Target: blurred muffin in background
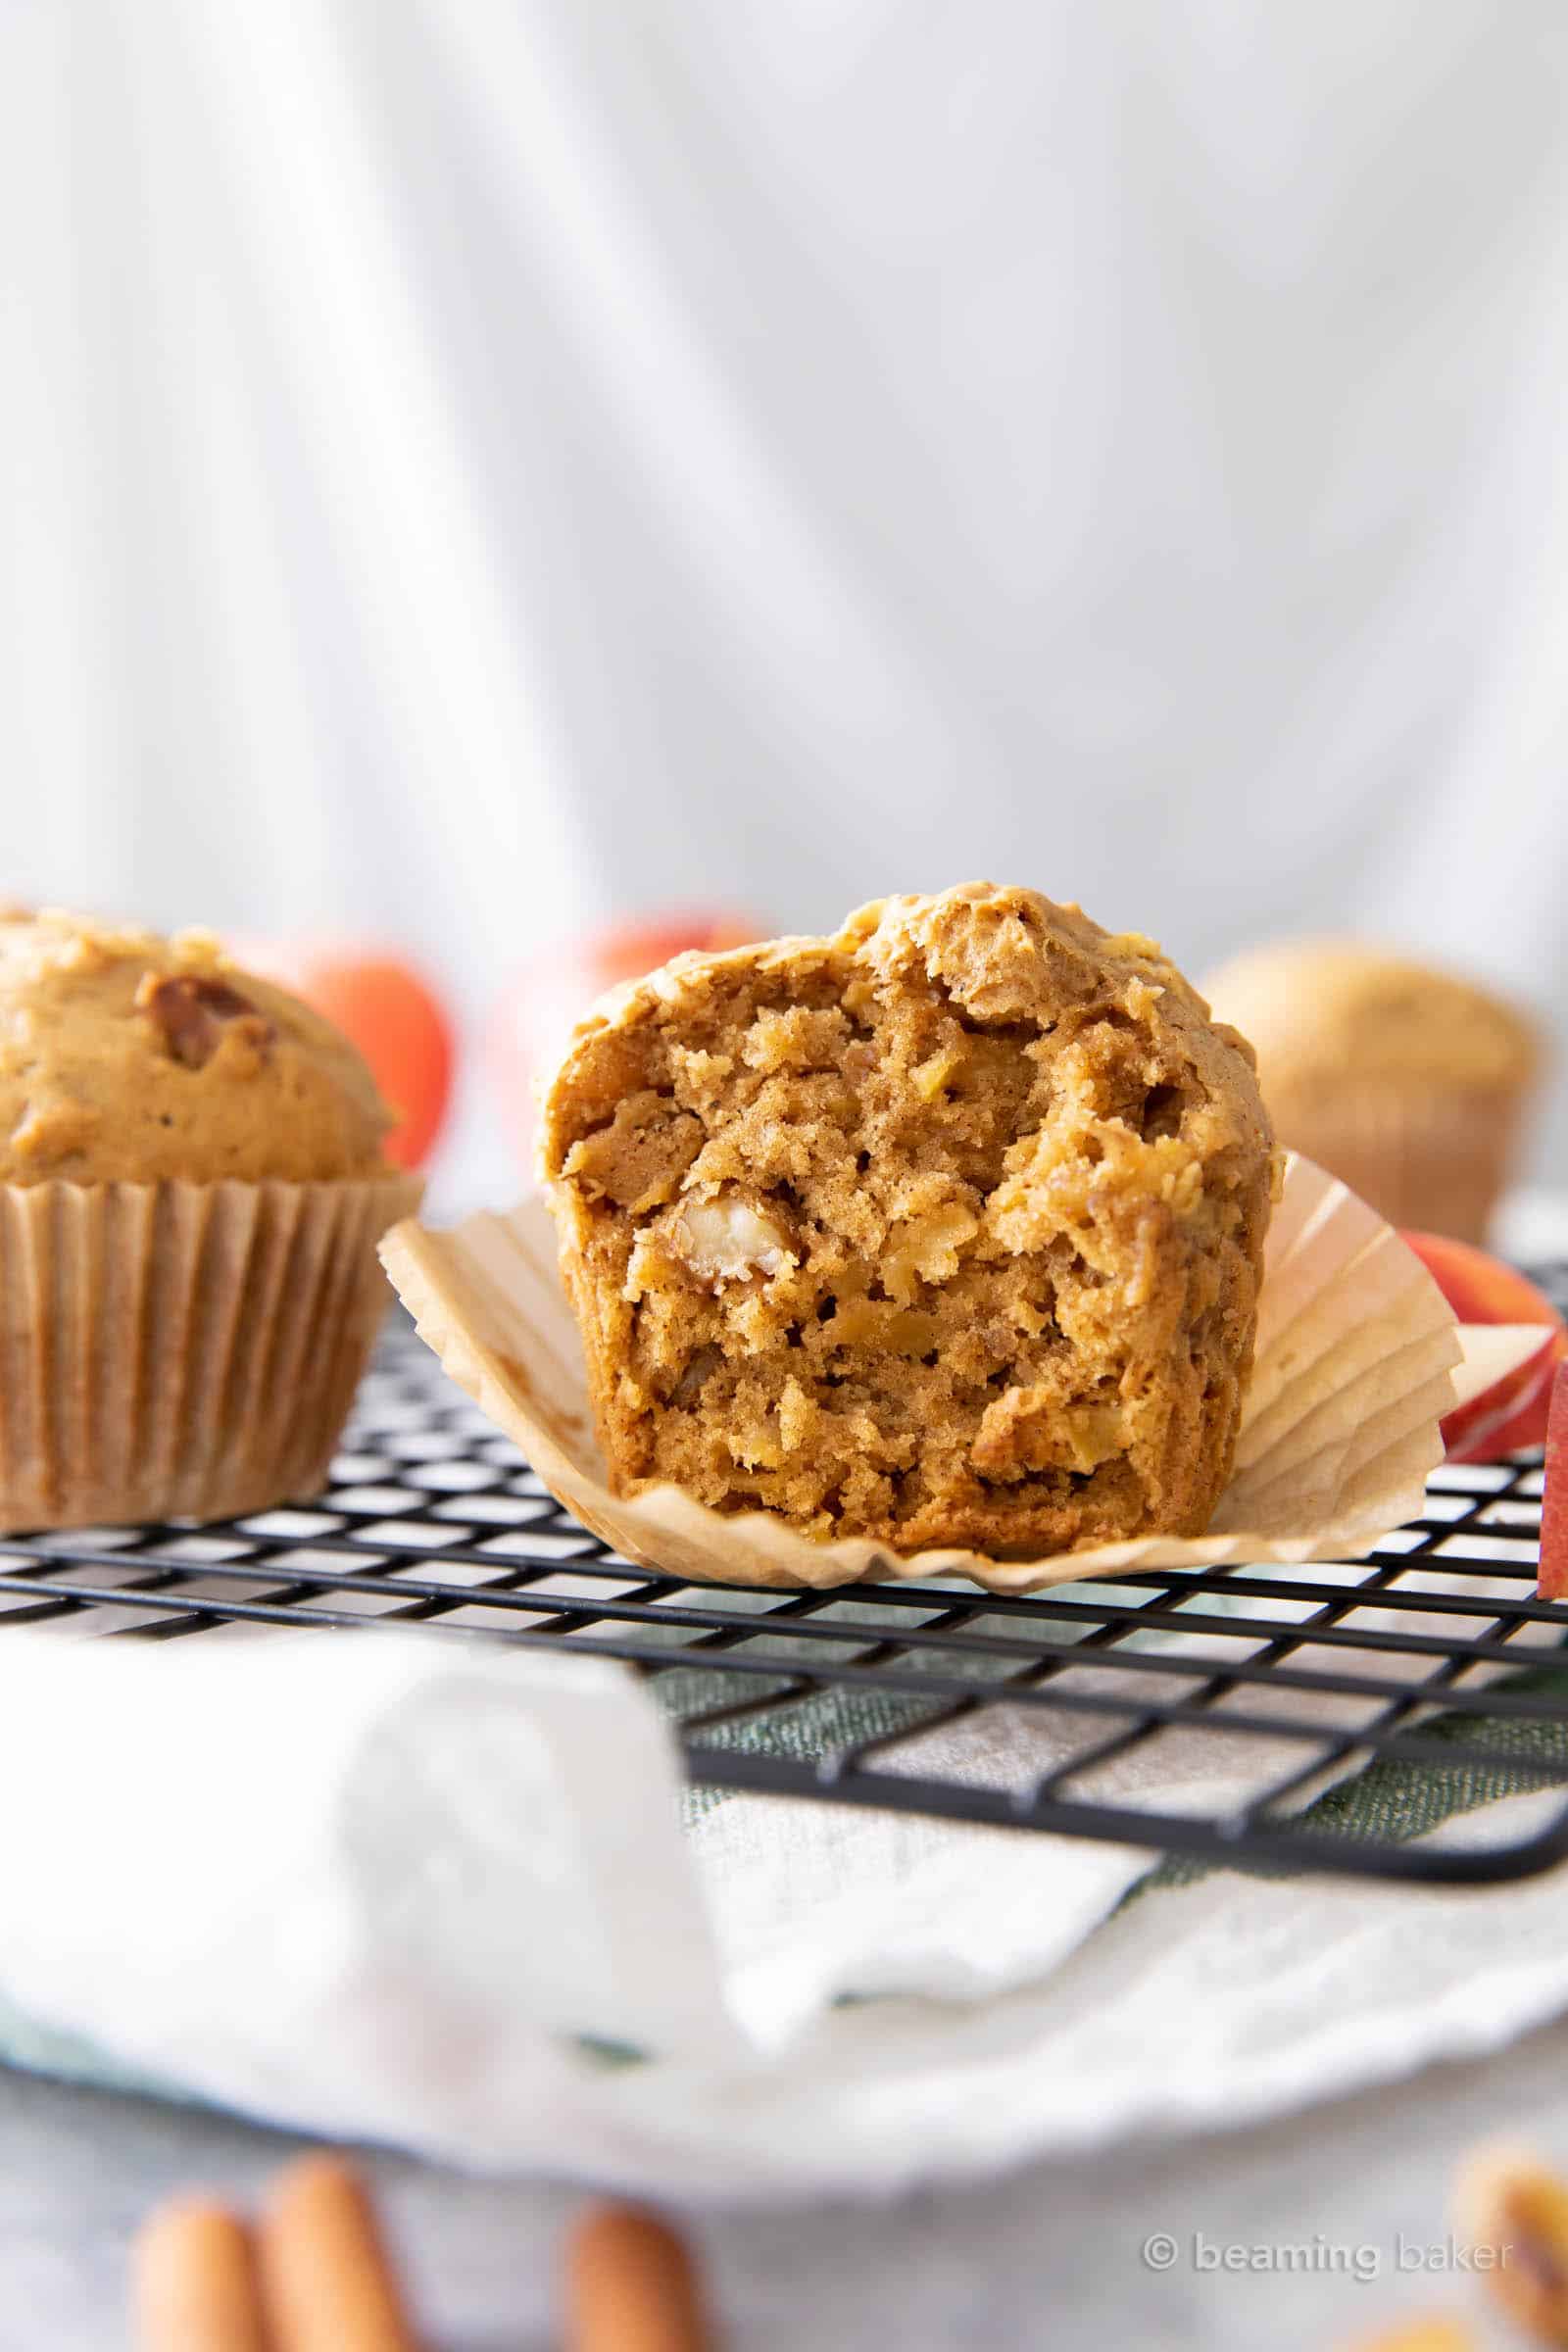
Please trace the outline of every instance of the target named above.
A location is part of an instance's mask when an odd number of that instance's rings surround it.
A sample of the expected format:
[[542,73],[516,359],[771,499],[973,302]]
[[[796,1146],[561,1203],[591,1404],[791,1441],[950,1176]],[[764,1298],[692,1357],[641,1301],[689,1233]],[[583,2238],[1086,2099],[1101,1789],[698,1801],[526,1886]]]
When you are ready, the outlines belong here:
[[1331,1170],[1393,1223],[1480,1242],[1515,1167],[1519,1143],[1545,1054],[1541,1031],[1522,1010],[1467,980],[1352,941],[1307,939],[1246,953],[1210,973],[1201,985],[1218,1017],[1241,1030],[1257,1052],[1262,1090],[1281,1141]]

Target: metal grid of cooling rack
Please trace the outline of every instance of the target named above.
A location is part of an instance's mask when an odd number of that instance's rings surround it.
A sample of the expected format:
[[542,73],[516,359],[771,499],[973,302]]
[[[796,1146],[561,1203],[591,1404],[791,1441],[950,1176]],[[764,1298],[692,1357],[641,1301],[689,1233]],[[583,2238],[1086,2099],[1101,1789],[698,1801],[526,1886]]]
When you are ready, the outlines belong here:
[[[1244,1867],[1331,1870],[1409,1880],[1494,1881],[1529,1875],[1568,1854],[1568,1610],[1534,1598],[1543,1481],[1539,1458],[1437,1474],[1422,1516],[1356,1564],[1290,1571],[1163,1571],[1147,1582],[1068,1586],[1027,1598],[994,1598],[954,1581],[789,1594],[676,1583],[612,1555],[558,1506],[520,1456],[444,1378],[407,1325],[389,1332],[362,1392],[328,1489],[317,1501],[219,1526],[109,1529],[5,1540],[0,1548],[0,1627],[52,1622],[62,1632],[146,1639],[218,1638],[249,1625],[422,1624],[526,1646],[586,1650],[626,1660],[645,1675],[679,1726],[690,1778],[700,1788],[761,1791],[1119,1841]],[[1466,1853],[1411,1844],[1399,1828],[1399,1776],[1460,1775],[1473,1790],[1496,1772],[1563,1794],[1527,1841]],[[1372,1830],[1307,1808],[1315,1791],[1374,1763],[1392,1790]],[[1536,1277],[1568,1302],[1568,1264]]]

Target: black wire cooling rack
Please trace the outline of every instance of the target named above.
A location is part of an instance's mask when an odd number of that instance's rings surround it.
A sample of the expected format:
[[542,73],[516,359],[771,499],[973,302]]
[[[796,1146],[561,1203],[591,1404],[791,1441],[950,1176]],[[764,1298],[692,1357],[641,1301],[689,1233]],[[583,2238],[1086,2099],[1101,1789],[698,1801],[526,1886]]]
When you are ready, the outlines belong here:
[[[556,1504],[522,1458],[453,1387],[406,1324],[389,1330],[363,1389],[327,1492],[312,1502],[218,1526],[158,1526],[6,1539],[0,1546],[0,1627],[54,1621],[63,1633],[216,1639],[249,1624],[346,1628],[411,1622],[535,1648],[586,1650],[630,1662],[676,1719],[696,1790],[760,1791],[1116,1841],[1232,1865],[1475,1883],[1524,1877],[1568,1855],[1568,1608],[1535,1600],[1543,1477],[1539,1456],[1436,1474],[1422,1515],[1356,1564],[1287,1571],[1190,1570],[1001,1599],[953,1581],[786,1593],[681,1584],[617,1558]],[[1465,1852],[1409,1841],[1431,1818],[1521,1785],[1559,1789],[1548,1819],[1521,1841]],[[1376,1802],[1344,1803],[1345,1781],[1367,1766],[1377,1777]],[[1568,1303],[1568,1265],[1537,1270],[1537,1280]]]

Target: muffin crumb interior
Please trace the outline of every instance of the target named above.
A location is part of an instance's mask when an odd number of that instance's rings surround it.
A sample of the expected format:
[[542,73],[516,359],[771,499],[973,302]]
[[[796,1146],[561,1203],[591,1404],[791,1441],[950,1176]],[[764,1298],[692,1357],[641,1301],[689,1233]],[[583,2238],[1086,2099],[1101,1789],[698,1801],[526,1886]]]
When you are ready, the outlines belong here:
[[678,961],[632,1007],[582,1036],[549,1104],[545,1169],[570,1215],[566,1269],[600,1378],[601,1423],[621,1483],[670,1479],[717,1509],[773,1508],[812,1535],[870,1532],[906,1550],[948,1541],[1040,1549],[1155,1527],[1200,1530],[1227,1473],[1250,1353],[1272,1153],[1247,1052],[1142,937],[1107,938],[1079,914],[1029,894],[974,887],[934,900],[890,901],[862,910],[838,938]]

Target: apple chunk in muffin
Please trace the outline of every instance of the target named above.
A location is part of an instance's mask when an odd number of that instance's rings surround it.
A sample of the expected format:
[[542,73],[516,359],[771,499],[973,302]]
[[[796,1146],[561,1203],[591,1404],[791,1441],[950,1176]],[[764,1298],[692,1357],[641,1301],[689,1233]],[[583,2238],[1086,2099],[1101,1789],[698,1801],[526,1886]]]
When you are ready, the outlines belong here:
[[1220,1024],[1153,944],[1026,891],[982,884],[862,907],[839,933],[679,958],[607,1002],[579,1030],[547,1099],[540,1155],[604,1449],[618,1491],[668,1480],[718,1510],[771,1509],[810,1536],[864,1535],[902,1552],[952,1544],[1017,1558],[1146,1533],[1200,1533],[1228,1478],[1251,1349],[1276,1154],[1248,1046]]

